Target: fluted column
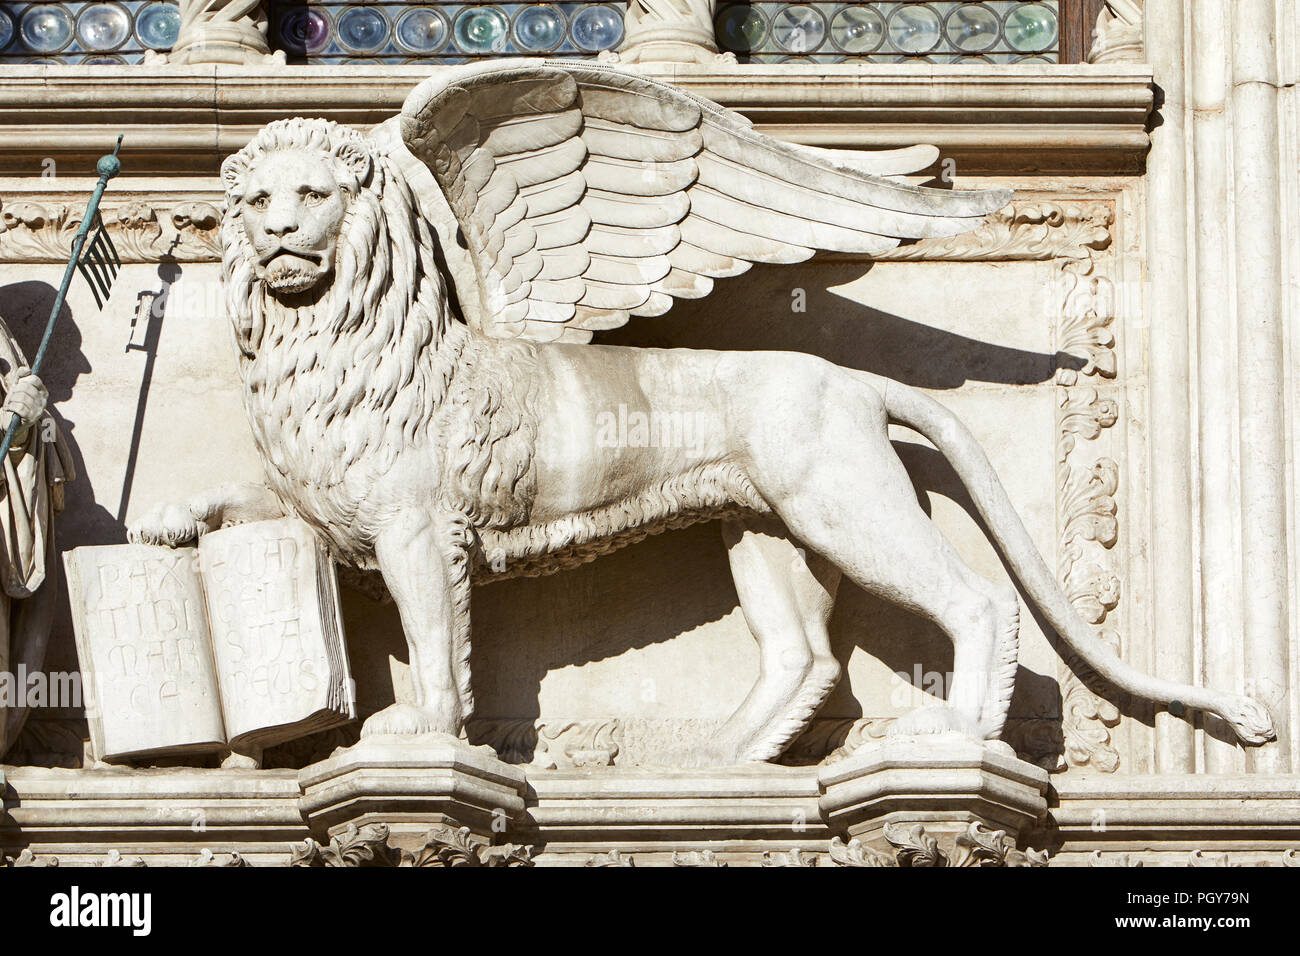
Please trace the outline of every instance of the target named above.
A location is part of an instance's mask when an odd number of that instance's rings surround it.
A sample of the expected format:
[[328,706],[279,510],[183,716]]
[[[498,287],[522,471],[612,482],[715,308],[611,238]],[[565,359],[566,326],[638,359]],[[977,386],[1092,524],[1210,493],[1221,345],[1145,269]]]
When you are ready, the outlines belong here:
[[[1218,267],[1231,243],[1231,209],[1228,186],[1228,90],[1229,0],[1193,0],[1191,48],[1188,76],[1193,150],[1197,363],[1197,467],[1199,482],[1200,586],[1199,590],[1204,683],[1212,687],[1237,688],[1245,681],[1238,658],[1242,628],[1241,567],[1239,510],[1229,505],[1238,500],[1238,456],[1236,442],[1238,402],[1236,358],[1229,344],[1234,340],[1231,271]],[[1213,774],[1244,771],[1244,757],[1228,731],[1205,738],[1205,769]]]
[[[1149,538],[1151,559],[1149,580],[1153,627],[1153,670],[1159,677],[1180,683],[1197,683],[1194,665],[1194,517],[1191,450],[1193,442],[1190,394],[1191,362],[1189,327],[1189,197],[1186,156],[1185,49],[1184,0],[1149,0],[1146,6],[1146,50],[1164,97],[1160,126],[1154,130],[1147,170],[1147,216],[1146,257],[1148,266],[1149,376],[1148,432],[1151,503]],[[1188,721],[1160,710],[1156,715],[1154,770],[1160,773],[1192,773],[1195,769],[1194,733]]]
[[1235,207],[1235,259],[1241,460],[1240,485],[1244,662],[1248,687],[1269,709],[1280,734],[1278,744],[1247,754],[1247,766],[1261,772],[1284,773],[1290,770],[1289,643],[1289,588],[1287,534],[1286,346],[1282,300],[1281,203],[1296,200],[1281,195],[1280,180],[1277,25],[1274,0],[1234,0],[1232,7],[1233,196]]

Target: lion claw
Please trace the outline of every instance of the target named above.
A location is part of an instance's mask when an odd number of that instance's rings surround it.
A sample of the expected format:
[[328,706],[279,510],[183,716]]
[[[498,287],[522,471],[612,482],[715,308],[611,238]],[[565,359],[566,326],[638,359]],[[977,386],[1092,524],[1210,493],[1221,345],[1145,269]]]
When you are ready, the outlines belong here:
[[361,730],[361,737],[393,735],[408,736],[435,733],[442,733],[455,736],[455,730],[443,726],[432,711],[413,704],[399,702],[390,705],[366,718]]

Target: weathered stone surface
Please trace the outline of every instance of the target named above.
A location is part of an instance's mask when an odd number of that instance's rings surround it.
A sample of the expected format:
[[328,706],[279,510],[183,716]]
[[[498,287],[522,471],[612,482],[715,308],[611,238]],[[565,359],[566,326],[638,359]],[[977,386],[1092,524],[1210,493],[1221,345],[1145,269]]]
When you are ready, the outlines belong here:
[[1005,830],[1014,842],[1029,834],[1042,819],[1047,809],[1048,774],[1045,770],[1016,759],[1005,745],[985,745],[951,734],[922,737],[896,737],[863,746],[842,761],[822,767],[819,774],[821,812],[835,831],[884,851],[892,843],[890,831],[922,825],[928,834],[956,838],[976,822],[991,830]]
[[395,846],[412,851],[421,836],[436,826],[469,827],[474,841],[487,843],[511,826],[524,810],[525,775],[522,769],[502,763],[488,747],[471,747],[453,738],[432,734],[420,736],[367,736],[354,746],[338,750],[327,759],[304,768],[297,777],[302,791],[301,810],[313,831],[335,836],[349,826],[388,825]]

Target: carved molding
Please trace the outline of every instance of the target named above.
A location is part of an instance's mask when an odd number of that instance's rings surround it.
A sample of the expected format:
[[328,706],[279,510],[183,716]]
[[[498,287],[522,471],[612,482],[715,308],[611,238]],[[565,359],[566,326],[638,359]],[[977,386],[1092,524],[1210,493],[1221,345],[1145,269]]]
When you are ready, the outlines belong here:
[[605,853],[596,854],[588,858],[584,865],[586,867],[618,867],[635,868],[634,858],[629,855],[625,856],[620,850],[615,849]]
[[47,855],[35,856],[32,850],[28,848],[21,851],[17,856],[12,858],[0,856],[0,866],[17,868],[24,867],[58,867],[60,862],[57,856]]
[[[956,237],[924,240],[897,248],[875,257],[880,261],[1011,261],[1086,260],[1111,246],[1113,211],[1108,203],[1066,203],[1049,201],[1018,203],[994,215],[982,228]],[[102,206],[102,216],[123,262],[156,262],[165,259],[187,262],[219,262],[220,203],[197,199],[155,203],[135,199]],[[71,242],[80,224],[81,205],[74,199],[51,200],[40,197],[12,197],[0,206],[0,214],[9,230],[0,235],[0,259],[11,262],[66,262]]]
[[1114,214],[1111,204],[1103,202],[1071,203],[1051,201],[1018,202],[989,217],[985,225],[976,230],[953,237],[923,240],[888,251],[876,257],[880,261],[1013,261],[1088,260],[1111,245]]
[[425,835],[424,842],[412,851],[391,846],[389,826],[382,824],[370,824],[360,827],[350,823],[343,832],[333,837],[327,846],[309,839],[294,848],[287,865],[297,867],[502,867],[533,866],[534,848],[510,844],[497,847],[485,846],[472,840],[470,828],[443,826],[432,829]]
[[1144,38],[1144,0],[1106,0],[1093,33],[1094,42],[1088,57],[1088,62],[1097,64],[1108,63],[1143,62],[1146,57]]
[[[1051,860],[1047,851],[1019,850],[1005,833],[972,823],[966,831],[940,841],[926,832],[923,825],[885,827],[889,851],[878,850],[857,839],[832,838],[826,854],[796,848],[763,852],[756,865],[764,867],[814,867],[819,866],[905,868],[1042,867],[1050,865],[1082,865],[1095,868],[1140,868],[1150,864],[1163,867],[1228,868],[1247,866],[1300,868],[1300,852],[1294,849],[1262,854],[1200,851],[1138,853],[1092,851],[1086,858],[1066,864]],[[381,823],[350,828],[326,847],[311,841],[298,845],[288,862],[262,865],[338,867],[369,866],[534,866],[537,848],[513,845],[486,848],[469,841],[466,831],[443,826],[427,835],[424,844],[411,853],[388,846],[388,828]],[[195,856],[177,855],[153,866],[247,868],[256,866],[237,852],[204,848]],[[672,866],[683,868],[732,868],[738,863],[707,849],[672,852]],[[0,857],[0,868],[60,867],[60,857],[25,849],[13,857]],[[616,849],[588,856],[582,864],[588,867],[636,867],[635,856]],[[142,858],[111,850],[95,865],[103,867],[146,867]]]
[[[929,868],[1010,867],[1044,867],[1048,865],[1048,853],[1031,850],[1020,851],[1005,831],[988,829],[975,821],[963,832],[941,845],[939,840],[927,833],[923,825],[886,825],[882,833],[891,851],[876,849],[855,838],[846,843],[839,837],[832,838],[826,855],[795,848],[783,851],[764,851],[757,865],[763,867],[791,867],[808,868],[826,864],[842,867]],[[731,864],[710,850],[673,852],[673,867],[727,867]],[[635,858],[618,850],[588,856],[584,865],[590,867],[605,866],[636,867]]]
[[1155,853],[1145,858],[1135,853],[1120,852],[1106,853],[1096,849],[1087,858],[1087,866],[1103,868],[1141,868],[1149,863],[1161,867],[1213,868],[1260,867],[1300,867],[1300,856],[1296,850],[1287,850],[1277,854],[1276,860],[1271,853],[1248,861],[1232,853],[1224,851],[1212,852],[1198,849],[1184,853]]
[[[139,199],[101,206],[101,217],[123,263],[154,262],[169,260],[188,262],[220,261],[219,229],[222,211],[215,203],[199,200],[185,200],[159,206]],[[22,198],[3,202],[0,212],[6,231],[0,234],[0,261],[66,263],[74,237],[80,225],[84,202]]]
[[760,865],[764,867],[815,867],[818,863],[818,858],[816,854],[806,853],[798,848],[793,848],[787,851],[781,852],[765,851],[762,856]]
[[729,864],[719,858],[713,850],[707,850],[700,851],[673,852],[672,861],[674,867],[701,868],[726,868]]
[[[1064,258],[1060,266],[1063,295],[1056,336],[1057,355],[1073,358],[1057,372],[1057,414],[1056,481],[1058,528],[1058,576],[1074,608],[1085,621],[1097,628],[1100,637],[1119,651],[1119,634],[1107,621],[1121,599],[1121,583],[1114,549],[1119,537],[1117,494],[1120,466],[1091,447],[1120,419],[1118,403],[1098,389],[1117,374],[1114,323],[1114,292],[1112,280],[1099,270],[1107,244],[1088,246],[1088,256]],[[1062,657],[1062,731],[1066,764],[1112,774],[1119,766],[1119,755],[1110,738],[1121,716],[1115,705],[1090,691],[1091,669],[1063,643],[1057,644]]]
[[893,850],[892,854],[868,846],[856,838],[844,844],[838,837],[831,841],[829,856],[835,865],[857,867],[954,868],[1046,867],[1050,864],[1047,852],[1019,849],[1004,830],[991,830],[977,822],[972,822],[965,831],[943,845],[921,825],[886,825],[883,829],[883,837]]

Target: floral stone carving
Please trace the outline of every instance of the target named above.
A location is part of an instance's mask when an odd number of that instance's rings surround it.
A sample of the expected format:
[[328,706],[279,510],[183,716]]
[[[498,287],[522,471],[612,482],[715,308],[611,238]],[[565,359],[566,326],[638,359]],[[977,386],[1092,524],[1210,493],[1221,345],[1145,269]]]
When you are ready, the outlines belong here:
[[429,831],[420,845],[410,851],[389,845],[390,829],[385,824],[370,824],[363,826],[349,825],[325,845],[309,839],[294,849],[288,865],[314,867],[504,867],[533,866],[533,848],[509,844],[498,847],[486,846],[473,840],[469,828],[442,826]]

